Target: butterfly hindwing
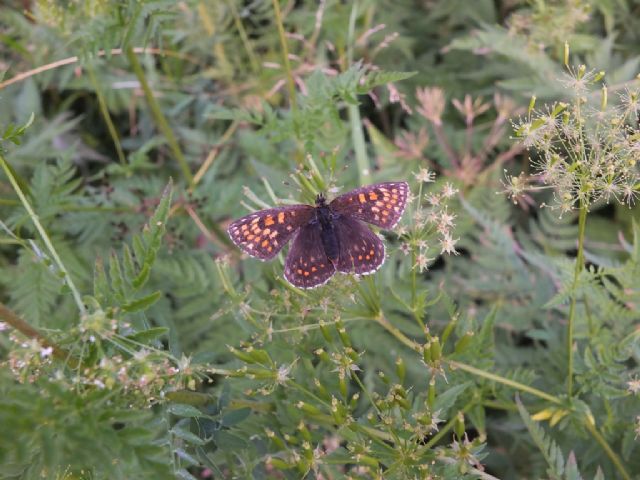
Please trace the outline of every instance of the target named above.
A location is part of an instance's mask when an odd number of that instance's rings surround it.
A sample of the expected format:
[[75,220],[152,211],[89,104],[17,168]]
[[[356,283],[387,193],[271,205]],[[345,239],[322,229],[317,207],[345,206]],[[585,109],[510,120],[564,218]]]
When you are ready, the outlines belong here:
[[405,182],[386,182],[366,186],[353,190],[334,199],[329,205],[333,211],[350,216],[385,229],[391,229],[398,223],[405,209],[409,193],[409,185]]
[[284,274],[286,280],[296,287],[308,289],[322,285],[327,282],[335,272],[335,266],[328,259],[322,244],[320,227],[319,223],[314,222],[300,228],[298,232],[294,238],[286,259]]
[[336,265],[338,271],[345,273],[354,273],[360,275],[365,275],[375,272],[384,263],[385,257],[385,247],[383,241],[365,225],[358,220],[344,215],[342,215],[335,220],[335,226],[338,237],[340,248],[338,261]]
[[300,227],[307,224],[313,215],[314,208],[307,205],[294,205],[263,210],[250,214],[235,221],[230,224],[227,231],[232,241],[247,254],[263,260],[273,258],[283,247]]

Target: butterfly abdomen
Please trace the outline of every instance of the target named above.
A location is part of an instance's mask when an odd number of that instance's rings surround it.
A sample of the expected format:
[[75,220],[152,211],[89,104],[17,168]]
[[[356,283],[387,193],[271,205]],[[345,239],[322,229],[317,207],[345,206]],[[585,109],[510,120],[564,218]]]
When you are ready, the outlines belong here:
[[321,206],[316,208],[316,217],[321,229],[321,240],[325,253],[330,261],[334,263],[338,260],[340,247],[339,240],[333,219],[335,215],[328,206]]

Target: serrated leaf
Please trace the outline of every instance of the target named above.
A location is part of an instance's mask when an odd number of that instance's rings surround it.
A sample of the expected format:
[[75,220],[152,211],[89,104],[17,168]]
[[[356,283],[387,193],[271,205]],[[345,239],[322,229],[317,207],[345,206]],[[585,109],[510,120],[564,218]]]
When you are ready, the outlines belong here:
[[109,294],[109,284],[102,259],[99,257],[96,261],[94,267],[94,295],[98,302],[102,303],[108,298]]
[[129,313],[143,311],[147,309],[161,298],[163,292],[157,291],[146,296],[133,301],[126,304],[122,306],[122,310]]
[[140,331],[126,337],[128,339],[133,340],[140,343],[148,344],[156,340],[161,337],[165,336],[169,331],[169,329],[165,327],[156,327],[145,330]]
[[126,243],[123,247],[123,265],[124,273],[127,278],[133,278],[135,275],[135,263],[130,249]]
[[454,405],[457,399],[465,390],[471,386],[471,382],[465,382],[465,383],[458,385],[452,387],[437,395],[434,406],[434,411],[440,411],[444,414],[450,410]]

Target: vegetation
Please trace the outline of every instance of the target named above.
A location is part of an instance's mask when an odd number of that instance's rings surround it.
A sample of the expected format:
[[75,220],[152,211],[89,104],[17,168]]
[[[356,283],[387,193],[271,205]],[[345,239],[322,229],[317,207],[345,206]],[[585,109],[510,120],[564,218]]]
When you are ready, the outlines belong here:
[[[572,479],[631,479],[640,475],[640,66],[640,7],[634,0],[486,0],[378,1],[94,0],[83,2],[33,0],[13,3],[1,10],[0,151],[0,478],[107,479],[153,478]],[[387,180],[408,180],[413,194],[401,224],[384,232],[388,260],[374,276],[337,275],[322,288],[300,291],[283,280],[283,254],[266,264],[241,254],[226,235],[227,223],[254,210],[312,200],[321,191],[332,197],[357,186]]]

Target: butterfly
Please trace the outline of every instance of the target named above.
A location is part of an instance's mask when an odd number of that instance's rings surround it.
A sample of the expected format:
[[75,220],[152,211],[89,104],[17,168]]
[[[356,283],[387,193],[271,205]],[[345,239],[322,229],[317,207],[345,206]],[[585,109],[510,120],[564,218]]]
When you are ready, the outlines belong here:
[[317,196],[315,206],[299,204],[258,211],[232,222],[227,231],[232,241],[242,250],[251,256],[263,260],[271,259],[293,238],[286,260],[284,272],[285,279],[296,287],[306,289],[318,287],[326,283],[337,272],[365,275],[377,271],[385,260],[385,247],[383,241],[362,222],[366,222],[385,229],[392,229],[399,221],[405,209],[410,188],[406,182],[386,182],[361,187],[339,196],[330,202],[321,194]]

